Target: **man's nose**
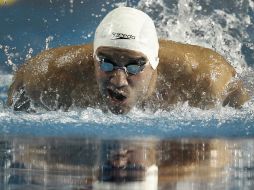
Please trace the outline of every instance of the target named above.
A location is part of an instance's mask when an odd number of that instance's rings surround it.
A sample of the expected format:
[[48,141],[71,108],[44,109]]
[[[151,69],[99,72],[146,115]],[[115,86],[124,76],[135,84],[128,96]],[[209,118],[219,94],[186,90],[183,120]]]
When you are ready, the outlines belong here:
[[114,70],[110,79],[111,84],[113,84],[116,88],[120,88],[128,85],[127,76],[126,72],[124,70],[120,69],[115,69],[117,70]]

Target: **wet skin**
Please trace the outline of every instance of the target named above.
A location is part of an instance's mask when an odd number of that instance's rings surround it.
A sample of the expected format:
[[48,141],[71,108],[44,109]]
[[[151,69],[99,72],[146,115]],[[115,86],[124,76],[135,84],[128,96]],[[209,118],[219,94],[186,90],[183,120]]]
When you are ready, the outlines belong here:
[[30,59],[18,69],[14,76],[14,80],[9,89],[7,106],[12,106],[15,111],[31,111],[31,105],[49,110],[56,110],[61,109],[66,111],[71,107],[87,108],[88,107],[99,108],[105,111],[108,110],[116,114],[126,114],[135,106],[139,108],[150,108],[155,111],[159,109],[168,110],[179,103],[188,102],[188,105],[204,109],[209,109],[219,105],[228,105],[233,107],[240,108],[249,98],[248,92],[243,85],[241,80],[235,78],[236,72],[234,68],[220,55],[212,50],[198,46],[178,43],[172,41],[160,40],[159,58],[160,62],[156,70],[153,70],[147,60],[146,56],[142,53],[129,50],[110,47],[102,47],[98,48],[96,53],[99,58],[107,58],[116,66],[121,67],[140,62],[146,62],[143,71],[135,75],[127,74],[122,68],[107,72],[101,70],[99,61],[93,57],[93,46],[90,44],[78,46],[68,46],[47,50]]
[[149,63],[147,57],[143,53],[134,51],[117,48],[107,47],[99,47],[96,52],[98,59],[107,59],[116,66],[121,67],[137,64],[138,65],[144,64],[144,69],[137,74],[131,74],[122,69],[114,69],[113,71],[109,72],[102,71],[100,68],[100,62],[94,57],[95,69],[95,74],[100,91],[109,109],[112,113],[119,114],[125,114],[129,112],[135,105],[139,104],[150,94],[149,90],[149,86],[151,86],[151,83],[155,83],[155,80],[152,80],[156,72]]

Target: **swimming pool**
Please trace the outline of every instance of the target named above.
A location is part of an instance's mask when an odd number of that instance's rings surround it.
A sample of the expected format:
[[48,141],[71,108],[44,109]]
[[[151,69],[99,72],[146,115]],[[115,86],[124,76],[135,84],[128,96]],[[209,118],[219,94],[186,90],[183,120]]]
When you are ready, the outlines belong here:
[[[170,166],[169,162],[163,165],[159,158],[155,159],[159,166],[166,166],[177,172],[166,173],[158,189],[210,189],[253,189],[253,169],[254,103],[253,98],[239,110],[228,107],[220,107],[210,110],[202,110],[195,108],[191,108],[186,104],[179,105],[170,112],[159,110],[153,114],[150,110],[141,111],[137,109],[125,116],[117,116],[91,108],[79,110],[48,112],[42,111],[33,114],[21,113],[15,113],[4,106],[8,87],[11,82],[13,70],[28,58],[45,49],[65,45],[79,44],[92,42],[94,30],[102,17],[113,8],[119,6],[134,6],[146,12],[154,19],[159,37],[186,43],[196,44],[211,48],[222,54],[234,66],[252,95],[253,91],[254,29],[254,2],[250,0],[241,0],[233,3],[229,0],[221,2],[206,0],[201,1],[189,0],[175,0],[105,1],[93,0],[67,1],[18,0],[13,4],[0,7],[0,67],[0,168],[0,189],[46,189],[58,189],[63,188],[62,183],[65,189],[92,189],[91,183],[81,186],[74,183],[74,178],[78,178],[82,181],[82,175],[88,176],[87,181],[94,179],[99,165],[98,160],[105,144],[123,144],[119,139],[129,139],[142,147],[149,141],[154,142],[156,155],[160,157],[166,157],[175,156],[171,151],[163,152],[169,147],[181,156],[191,147],[190,152],[196,152],[185,157],[192,159],[186,163],[181,159],[177,162],[180,166],[175,168]],[[65,147],[71,147],[78,151],[80,147],[84,147],[81,152],[96,153],[100,155],[93,155],[94,161],[90,168],[80,169],[76,168],[87,164],[89,155],[73,153],[81,161],[74,164],[68,157],[71,153],[68,148],[63,154],[64,161],[55,155],[56,162],[51,161],[52,145],[56,153]],[[211,168],[211,176],[207,174],[206,181],[201,178],[208,163],[219,162]],[[62,165],[55,168],[57,174],[46,168],[55,164]],[[213,155],[226,154],[229,158],[225,161]],[[44,176],[53,176],[51,184],[40,179],[52,179]],[[196,154],[203,154],[205,159],[201,162],[201,158]],[[38,175],[38,179],[32,180],[32,175]],[[195,167],[199,168],[198,173],[193,173]],[[61,181],[61,175],[66,182]],[[220,180],[222,175],[226,180]],[[184,170],[183,175],[178,172]],[[211,148],[202,149],[202,146]],[[112,143],[109,139],[117,141]],[[24,159],[27,154],[29,159]],[[15,172],[22,172],[17,174],[17,179]]]

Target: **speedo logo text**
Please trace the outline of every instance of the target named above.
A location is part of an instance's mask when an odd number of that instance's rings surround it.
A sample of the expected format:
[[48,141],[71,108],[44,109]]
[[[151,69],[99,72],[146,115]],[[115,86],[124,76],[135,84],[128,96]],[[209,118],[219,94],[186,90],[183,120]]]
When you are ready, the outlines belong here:
[[112,39],[111,37],[112,40],[123,39],[135,39],[135,36],[121,33],[117,33],[113,32],[112,35]]

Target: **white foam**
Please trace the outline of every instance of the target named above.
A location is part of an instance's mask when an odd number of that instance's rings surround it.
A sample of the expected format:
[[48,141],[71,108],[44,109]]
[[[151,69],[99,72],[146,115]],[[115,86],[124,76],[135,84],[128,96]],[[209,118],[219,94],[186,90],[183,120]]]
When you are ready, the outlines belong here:
[[9,86],[11,83],[13,75],[11,74],[1,74],[1,71],[0,74],[0,87],[2,87]]
[[[246,63],[244,59],[244,56],[241,51],[243,40],[248,39],[249,35],[247,32],[246,28],[252,24],[249,15],[245,12],[243,2],[238,2],[240,11],[241,9],[244,11],[237,13],[229,13],[221,9],[222,10],[217,9],[213,10],[211,14],[207,14],[205,10],[198,1],[183,0],[179,0],[177,5],[174,6],[170,3],[164,0],[141,0],[138,5],[138,8],[150,14],[156,23],[157,31],[160,38],[168,39],[180,42],[199,45],[216,50],[218,52],[228,59],[232,65],[236,68],[237,72],[241,73],[246,70]],[[249,1],[248,6],[253,10],[253,2]],[[206,1],[206,4],[211,4],[211,1]],[[231,34],[234,30],[234,35]]]

